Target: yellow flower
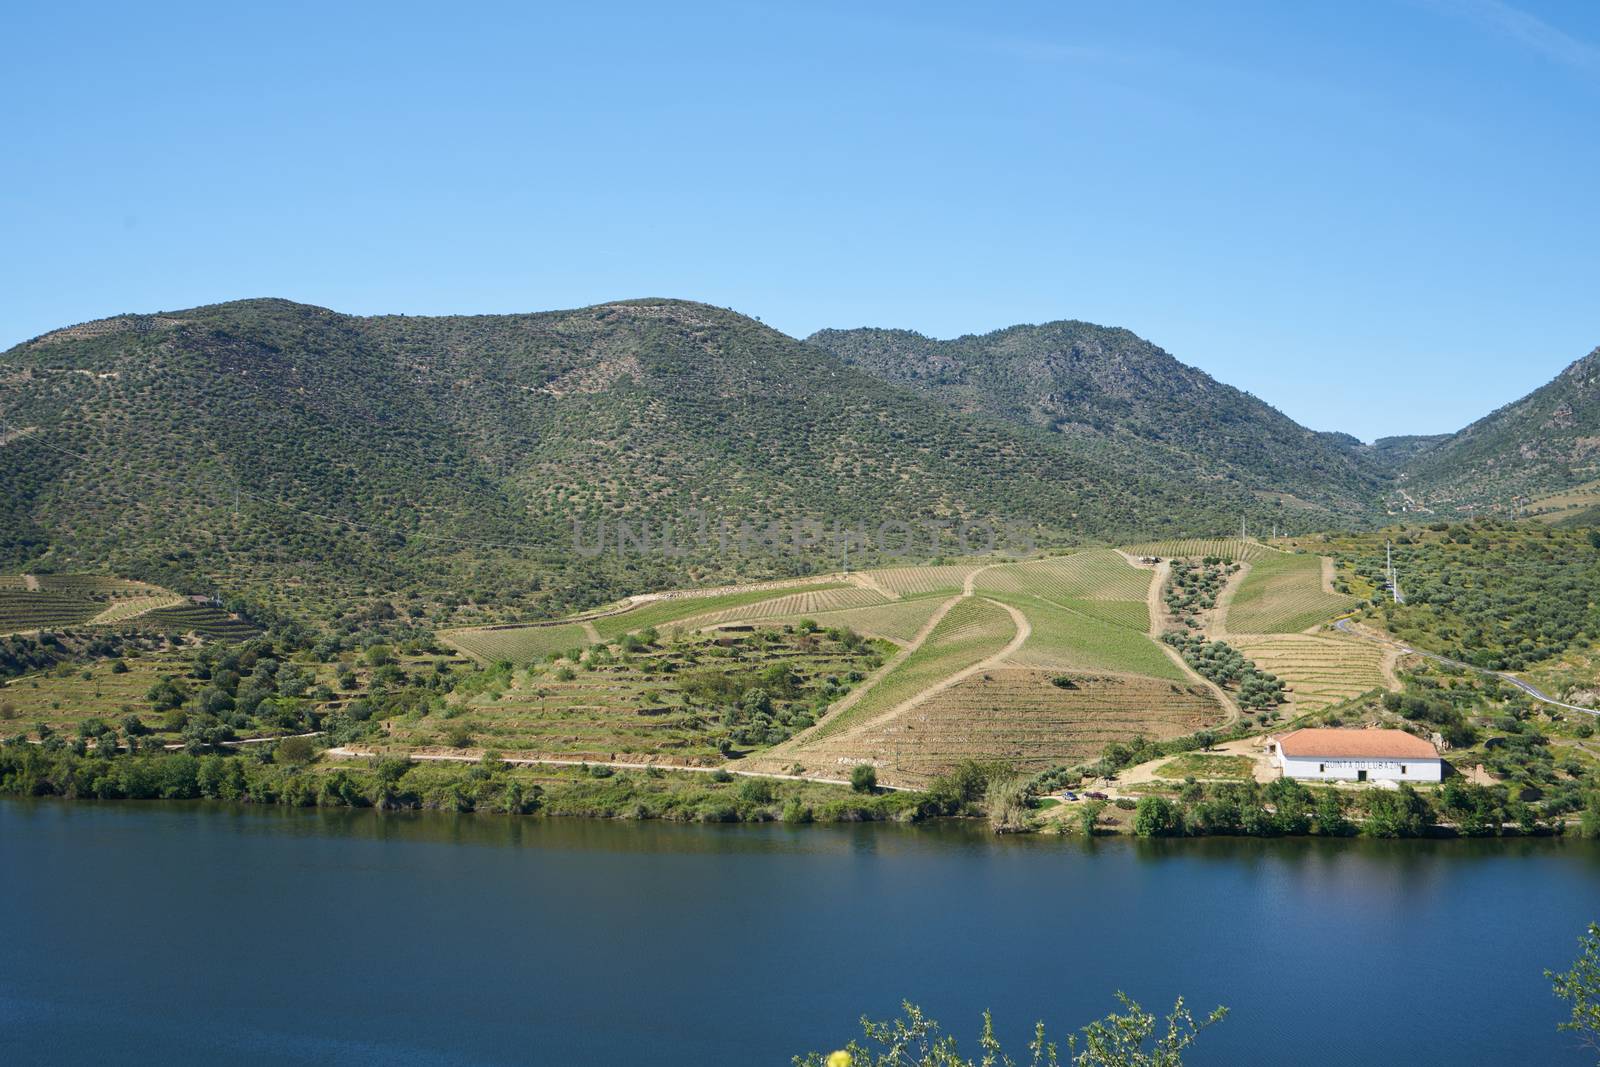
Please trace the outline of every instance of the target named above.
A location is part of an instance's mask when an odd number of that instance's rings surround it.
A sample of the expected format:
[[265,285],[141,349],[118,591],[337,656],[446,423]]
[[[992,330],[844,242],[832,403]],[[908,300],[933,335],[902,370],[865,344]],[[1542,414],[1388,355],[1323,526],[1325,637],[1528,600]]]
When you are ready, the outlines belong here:
[[843,1050],[839,1050],[830,1054],[827,1058],[826,1063],[826,1067],[852,1067],[853,1059],[849,1052]]

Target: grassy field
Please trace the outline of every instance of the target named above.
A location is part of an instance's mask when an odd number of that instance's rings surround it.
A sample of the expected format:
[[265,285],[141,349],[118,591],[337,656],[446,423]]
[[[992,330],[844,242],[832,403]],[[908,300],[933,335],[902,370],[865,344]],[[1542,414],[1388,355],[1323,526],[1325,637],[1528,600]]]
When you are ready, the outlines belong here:
[[1153,772],[1157,777],[1171,779],[1183,779],[1189,777],[1205,780],[1231,780],[1246,781],[1252,779],[1254,761],[1246,756],[1190,752],[1179,756],[1157,767]]
[[1125,551],[1135,555],[1169,558],[1176,557],[1196,558],[1217,557],[1248,562],[1267,556],[1281,555],[1272,548],[1258,543],[1224,538],[1207,539],[1183,539],[1147,542],[1125,547]]
[[[508,755],[529,755],[604,761],[648,758],[699,765],[721,764],[724,738],[736,754],[776,743],[812,722],[820,700],[836,699],[877,664],[881,652],[870,645],[852,648],[823,636],[763,630],[737,635],[688,635],[630,655],[586,654],[581,664],[564,661],[519,672],[447,715],[412,715],[392,722],[387,742],[409,748],[490,748]],[[741,704],[740,692],[757,686],[753,676],[778,665],[792,675],[793,693],[785,698],[775,693],[770,725],[730,731],[728,707]]]
[[1249,634],[1297,633],[1332,618],[1356,605],[1355,597],[1325,592],[1322,581],[1322,559],[1317,555],[1270,553],[1252,561],[1228,608],[1225,625],[1230,633]]
[[924,644],[886,675],[859,701],[845,711],[830,718],[804,739],[807,744],[822,739],[864,722],[925,690],[931,685],[1000,651],[1015,634],[1015,624],[1003,609],[981,598],[973,597],[960,600],[931,632]]
[[1049,670],[1112,672],[1135,674],[1174,681],[1188,681],[1187,676],[1143,630],[1118,625],[1033,597],[1017,595],[996,596],[1025,613],[1032,627],[1032,633],[1011,660],[1019,665]]
[[1275,634],[1271,635],[1229,635],[1228,642],[1263,671],[1278,676],[1287,685],[1295,714],[1318,711],[1373,689],[1386,687],[1382,666],[1383,651],[1380,646],[1367,641],[1332,635]]
[[1226,715],[1207,689],[1146,678],[1078,675],[1071,690],[1052,685],[1053,672],[1006,667],[980,673],[895,716],[879,719],[848,736],[828,738],[798,751],[796,758],[810,772],[831,776],[847,775],[850,764],[866,760],[878,764],[880,779],[893,784],[918,786],[966,759],[1000,760],[1025,773],[1097,759],[1107,743],[1143,736],[1159,739],[1181,736],[1221,721]]

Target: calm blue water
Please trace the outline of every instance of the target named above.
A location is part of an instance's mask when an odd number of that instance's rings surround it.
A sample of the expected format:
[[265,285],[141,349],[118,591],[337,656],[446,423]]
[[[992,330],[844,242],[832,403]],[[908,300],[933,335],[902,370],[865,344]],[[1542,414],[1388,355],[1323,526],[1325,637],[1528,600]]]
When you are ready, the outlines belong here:
[[357,1063],[786,1064],[792,1053],[844,1043],[862,1012],[885,1017],[909,997],[965,1038],[988,1005],[1018,1049],[1036,1017],[1060,1034],[1109,1009],[1118,987],[1160,1011],[1181,991],[1198,1010],[1226,1002],[1234,1013],[1204,1039],[1191,1062],[1202,1064],[1367,1063],[1593,1064],[1555,1025],[1564,1015],[1541,970],[1568,965],[1584,923],[1600,916],[1600,847],[1582,843],[1140,842],[996,838],[963,828],[742,828],[188,806],[0,801],[0,1060],[12,1063]]

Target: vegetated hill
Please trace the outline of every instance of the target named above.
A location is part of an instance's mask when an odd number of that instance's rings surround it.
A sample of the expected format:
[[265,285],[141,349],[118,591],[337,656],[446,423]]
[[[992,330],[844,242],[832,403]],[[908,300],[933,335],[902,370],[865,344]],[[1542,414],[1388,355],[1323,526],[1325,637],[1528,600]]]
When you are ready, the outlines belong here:
[[925,392],[960,411],[988,413],[1013,422],[1047,428],[1070,440],[1099,442],[1139,453],[1152,466],[1209,484],[1232,486],[1264,493],[1289,494],[1303,504],[1351,518],[1368,514],[1383,494],[1387,479],[1354,437],[1308,430],[1252,395],[1219,382],[1127,330],[1072,320],[1021,326],[941,341],[904,329],[821,330],[807,340],[878,378]]
[[1379,438],[1363,448],[1374,463],[1383,471],[1398,472],[1434,447],[1450,439],[1450,434],[1430,435],[1404,435]]
[[461,317],[358,317],[268,298],[95,322],[39,337],[0,355],[8,431],[0,456],[0,568],[41,571],[102,567],[180,590],[242,592],[306,615],[381,597],[442,623],[459,600],[505,604],[542,594],[541,612],[711,577],[748,577],[828,566],[831,555],[741,557],[692,545],[683,557],[574,553],[572,523],[622,519],[659,523],[683,519],[690,509],[749,524],[804,518],[878,526],[883,520],[1014,520],[1061,541],[1231,528],[1243,509],[1264,518],[1274,509],[1225,479],[1201,494],[1163,455],[1127,453],[1116,434],[1059,435],[978,415],[961,415],[731,311],[677,300],[638,300],[543,314]]
[[1401,485],[1436,509],[1455,508],[1509,507],[1511,498],[1565,489],[1595,479],[1600,472],[1600,348],[1596,348],[1540,389],[1500,409],[1417,456],[1406,465]]

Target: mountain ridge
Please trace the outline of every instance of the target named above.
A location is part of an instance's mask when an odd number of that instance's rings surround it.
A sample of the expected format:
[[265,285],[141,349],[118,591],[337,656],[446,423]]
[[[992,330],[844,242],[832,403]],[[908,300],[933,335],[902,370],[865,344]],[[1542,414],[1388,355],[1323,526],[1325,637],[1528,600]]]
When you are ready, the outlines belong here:
[[[1196,477],[1223,477],[1257,492],[1289,492],[1302,499],[1338,509],[1360,511],[1382,496],[1385,478],[1355,438],[1345,434],[1307,429],[1256,396],[1221,382],[1126,329],[1069,319],[938,340],[913,331],[870,328],[818,331],[806,339],[877,376],[928,393],[960,411],[980,410],[999,417],[1064,433],[1097,435],[1127,447],[1149,447],[1161,462],[1180,465],[1191,458],[1187,473]],[[1300,472],[1286,480],[1285,471]]]
[[[176,588],[241,585],[302,610],[318,598],[358,599],[393,587],[435,601],[502,603],[541,597],[564,606],[693,581],[827,567],[817,554],[756,560],[574,557],[574,522],[671,523],[693,510],[765,523],[810,518],[838,522],[1020,522],[1050,543],[1089,541],[1157,530],[1231,529],[1242,512],[1264,522],[1278,507],[1222,480],[1196,495],[1191,484],[1094,440],[1072,440],[977,413],[961,415],[726,308],[656,297],[520,315],[354,316],[273,297],[140,316],[116,316],[49,332],[0,354],[9,423],[32,431],[0,448],[4,564],[17,568],[111,567]],[[1339,512],[1316,507],[1304,518],[1331,521]]]

